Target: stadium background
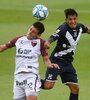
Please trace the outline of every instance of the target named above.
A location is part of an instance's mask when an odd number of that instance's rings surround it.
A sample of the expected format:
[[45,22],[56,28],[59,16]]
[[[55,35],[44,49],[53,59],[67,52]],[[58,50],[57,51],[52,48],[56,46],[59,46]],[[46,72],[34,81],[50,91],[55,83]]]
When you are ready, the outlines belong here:
[[[47,19],[43,21],[41,21],[45,24],[46,30],[42,36],[45,39],[51,35],[49,34],[52,34],[58,26],[60,24],[62,24],[65,18],[64,15],[64,9],[69,8],[73,8],[77,10],[79,14],[79,21],[84,23],[85,25],[90,26],[90,0],[47,0],[0,0],[0,44],[2,44],[15,37],[16,36],[25,34],[27,31],[27,30],[32,23],[36,21],[32,16],[32,8],[37,4],[43,4],[47,6],[49,11],[49,15]],[[76,68],[79,80],[80,88],[80,100],[90,100],[89,95],[90,97],[90,39],[89,35],[83,35],[81,38],[80,42],[76,51],[74,62],[73,61],[75,68]],[[15,48],[13,48],[1,53],[0,54],[0,100],[12,100],[13,92],[12,94],[13,86],[13,82],[14,64],[15,66],[14,60],[15,52]],[[58,77],[59,80],[56,83],[53,89],[51,90],[41,90],[40,94],[39,92],[38,100],[59,100],[57,99],[64,100],[69,100],[67,99],[69,96],[69,88],[61,84],[60,78]],[[40,74],[43,79],[44,77],[45,71],[46,69],[41,58],[40,59]],[[49,49],[49,54],[50,54],[55,44],[56,43],[53,43],[50,50]]]

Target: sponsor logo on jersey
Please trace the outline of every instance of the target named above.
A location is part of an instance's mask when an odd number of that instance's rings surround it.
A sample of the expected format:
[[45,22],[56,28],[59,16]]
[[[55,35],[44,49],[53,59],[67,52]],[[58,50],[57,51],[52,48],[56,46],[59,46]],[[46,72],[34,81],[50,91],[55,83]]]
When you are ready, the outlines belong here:
[[30,50],[19,48],[18,50],[18,54],[28,54],[33,50]]

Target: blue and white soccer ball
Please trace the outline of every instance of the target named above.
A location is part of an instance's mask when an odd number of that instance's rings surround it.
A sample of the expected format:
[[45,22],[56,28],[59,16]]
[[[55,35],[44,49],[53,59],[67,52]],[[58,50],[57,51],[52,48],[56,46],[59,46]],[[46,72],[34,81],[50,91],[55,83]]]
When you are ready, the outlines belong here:
[[48,10],[46,6],[39,4],[40,5],[36,5],[33,9],[33,17],[35,17],[35,19],[39,20],[43,20],[47,18],[48,16]]

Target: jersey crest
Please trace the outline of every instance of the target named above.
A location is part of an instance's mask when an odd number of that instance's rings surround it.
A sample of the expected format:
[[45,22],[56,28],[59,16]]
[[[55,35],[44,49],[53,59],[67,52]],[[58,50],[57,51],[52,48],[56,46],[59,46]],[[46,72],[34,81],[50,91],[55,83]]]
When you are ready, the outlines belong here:
[[32,41],[31,44],[34,48],[37,44],[37,42]]

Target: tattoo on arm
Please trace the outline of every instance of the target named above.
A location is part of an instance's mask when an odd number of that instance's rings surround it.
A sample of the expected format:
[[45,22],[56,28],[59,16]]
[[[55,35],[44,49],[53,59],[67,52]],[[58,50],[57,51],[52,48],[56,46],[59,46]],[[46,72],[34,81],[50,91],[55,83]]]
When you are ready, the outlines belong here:
[[52,37],[49,37],[48,42],[51,43],[55,41]]

